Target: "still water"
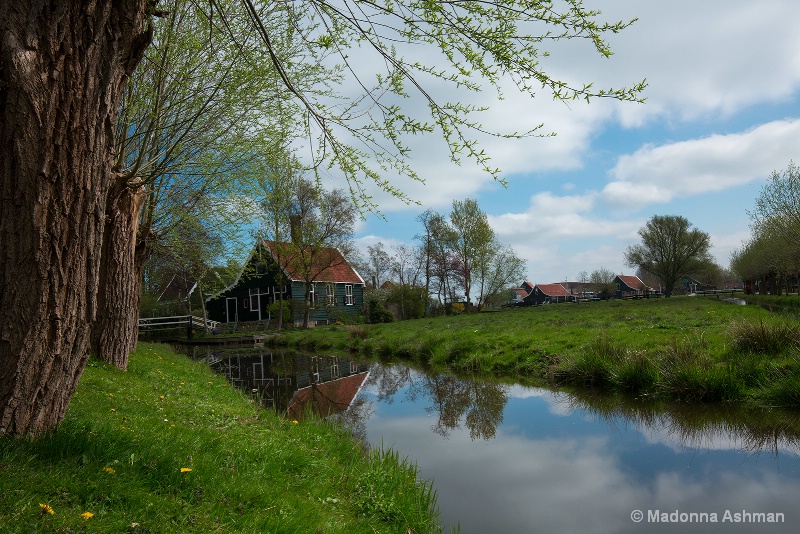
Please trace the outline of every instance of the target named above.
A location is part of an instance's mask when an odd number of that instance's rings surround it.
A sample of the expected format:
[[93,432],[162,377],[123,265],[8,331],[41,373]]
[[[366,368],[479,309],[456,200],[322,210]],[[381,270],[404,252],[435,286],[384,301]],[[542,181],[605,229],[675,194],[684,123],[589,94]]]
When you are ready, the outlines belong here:
[[344,419],[359,437],[376,447],[392,448],[418,465],[420,478],[433,480],[445,528],[459,525],[463,533],[666,532],[797,532],[800,528],[800,413],[772,409],[744,410],[731,406],[711,407],[664,404],[536,388],[420,372],[401,365],[386,365],[336,358],[289,355],[263,349],[243,351],[218,351],[204,355],[212,366],[280,412],[297,419],[311,411]]

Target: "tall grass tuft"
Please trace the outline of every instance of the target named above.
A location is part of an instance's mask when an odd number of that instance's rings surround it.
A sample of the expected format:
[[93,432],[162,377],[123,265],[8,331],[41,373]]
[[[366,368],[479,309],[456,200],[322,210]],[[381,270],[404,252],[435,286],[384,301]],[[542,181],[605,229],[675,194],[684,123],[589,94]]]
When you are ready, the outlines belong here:
[[625,348],[611,342],[606,333],[602,333],[593,340],[580,355],[572,358],[564,364],[563,373],[566,382],[598,386],[614,382],[612,381],[615,365],[625,357]]
[[656,385],[661,377],[658,368],[647,351],[627,351],[624,359],[619,365],[614,374],[614,380],[617,386],[624,390],[634,393],[640,393],[652,390]]
[[421,532],[440,532],[437,522],[439,517],[419,514],[414,517],[407,517],[408,511],[420,506],[422,510],[436,510],[436,491],[429,485],[421,485],[418,491],[408,491],[409,486],[413,487],[416,483],[417,468],[400,457],[396,452],[381,449],[371,451],[368,466],[356,474],[354,482],[357,497],[354,503],[358,515],[373,519],[377,522],[392,525],[416,525],[422,527]]
[[742,321],[734,323],[731,329],[734,347],[739,351],[753,354],[776,355],[798,345],[798,339],[797,326],[784,321],[766,324],[761,320],[758,324]]

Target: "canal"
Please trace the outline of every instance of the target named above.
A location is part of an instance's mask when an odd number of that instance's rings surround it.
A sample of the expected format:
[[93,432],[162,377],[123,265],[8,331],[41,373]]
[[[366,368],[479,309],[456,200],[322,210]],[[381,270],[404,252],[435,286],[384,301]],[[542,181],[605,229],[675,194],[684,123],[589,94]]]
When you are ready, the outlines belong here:
[[698,406],[659,403],[580,392],[567,392],[422,372],[405,366],[291,354],[256,348],[195,353],[272,409],[298,420],[312,413],[342,419],[358,437],[374,447],[392,448],[419,466],[419,478],[433,481],[445,529],[459,525],[462,533],[595,532],[797,532],[800,521],[800,413],[769,408],[745,409],[736,405]]

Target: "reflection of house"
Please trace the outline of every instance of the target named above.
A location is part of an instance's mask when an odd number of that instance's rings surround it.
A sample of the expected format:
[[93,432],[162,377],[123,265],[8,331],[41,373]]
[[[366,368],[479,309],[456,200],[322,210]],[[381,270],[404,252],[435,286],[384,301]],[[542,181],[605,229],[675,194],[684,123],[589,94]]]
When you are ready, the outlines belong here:
[[260,396],[265,405],[290,418],[300,420],[308,414],[309,410],[319,417],[325,417],[346,410],[352,403],[369,373],[366,366],[341,357],[313,356],[272,352],[264,349],[237,349],[230,351],[217,351],[207,355],[207,361],[212,368],[224,375],[236,386]]
[[656,296],[660,296],[660,292],[648,286],[640,279],[636,276],[621,275],[617,275],[613,282],[616,286],[616,292],[615,297],[620,299],[639,298],[647,298]]
[[567,291],[561,284],[556,283],[554,284],[536,284],[528,296],[524,300],[525,304],[532,305],[536,305],[552,303],[569,302],[574,300],[574,296]]
[[346,410],[353,402],[369,373],[363,372],[327,382],[313,384],[297,390],[290,402],[286,414],[287,418],[302,421],[310,412],[319,417],[326,417]]
[[242,272],[233,284],[207,300],[208,316],[214,320],[227,323],[250,321],[264,321],[270,319],[270,305],[279,300],[282,286],[283,296],[288,306],[291,301],[297,313],[304,308],[307,275],[311,277],[310,303],[311,307],[310,319],[312,323],[324,323],[330,321],[332,310],[353,315],[359,313],[363,299],[364,281],[336,248],[322,248],[315,255],[309,265],[305,265],[299,255],[288,245],[271,241],[264,241],[255,247]]

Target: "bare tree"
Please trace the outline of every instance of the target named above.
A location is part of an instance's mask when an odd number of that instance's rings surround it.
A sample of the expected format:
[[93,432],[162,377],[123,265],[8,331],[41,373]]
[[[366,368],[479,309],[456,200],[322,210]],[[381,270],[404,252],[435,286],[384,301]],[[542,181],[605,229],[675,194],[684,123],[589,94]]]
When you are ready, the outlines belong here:
[[368,257],[367,272],[371,279],[375,288],[380,288],[382,283],[386,281],[388,276],[392,269],[392,259],[388,252],[385,250],[382,242],[379,242],[374,245],[368,246]]

